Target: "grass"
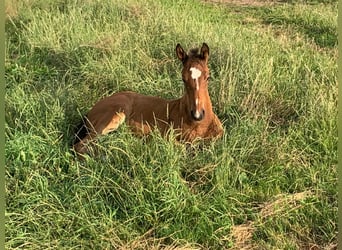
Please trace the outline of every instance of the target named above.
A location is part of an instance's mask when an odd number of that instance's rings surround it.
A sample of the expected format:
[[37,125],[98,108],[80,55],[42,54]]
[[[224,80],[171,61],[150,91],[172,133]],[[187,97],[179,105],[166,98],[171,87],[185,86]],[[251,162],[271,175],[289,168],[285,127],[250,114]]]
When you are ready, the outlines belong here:
[[[5,118],[6,122],[6,249],[240,249],[244,247],[263,249],[334,249],[337,244],[337,118],[337,29],[336,25],[337,2],[299,2],[243,6],[196,1],[102,1],[90,0],[86,1],[8,0],[6,4],[6,96]],[[148,139],[137,138],[124,126],[96,142],[100,152],[99,157],[89,157],[83,162],[77,161],[70,150],[74,130],[81,118],[99,98],[121,90],[130,90],[166,98],[175,98],[182,95],[183,89],[180,73],[181,67],[175,56],[175,45],[180,42],[186,49],[205,42],[209,43],[211,78],[209,89],[215,111],[224,124],[225,133],[222,139],[205,145],[197,144],[189,148],[175,142],[172,132],[168,139],[162,138],[156,130]]]

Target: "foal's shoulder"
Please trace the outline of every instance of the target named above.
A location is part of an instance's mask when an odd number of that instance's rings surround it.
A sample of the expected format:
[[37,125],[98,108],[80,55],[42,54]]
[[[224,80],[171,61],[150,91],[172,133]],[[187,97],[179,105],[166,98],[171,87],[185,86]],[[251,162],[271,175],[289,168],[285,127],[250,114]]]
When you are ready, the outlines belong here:
[[213,118],[208,130],[208,136],[210,137],[214,137],[218,138],[222,136],[224,132],[223,126],[221,122],[217,116],[218,115],[214,114]]

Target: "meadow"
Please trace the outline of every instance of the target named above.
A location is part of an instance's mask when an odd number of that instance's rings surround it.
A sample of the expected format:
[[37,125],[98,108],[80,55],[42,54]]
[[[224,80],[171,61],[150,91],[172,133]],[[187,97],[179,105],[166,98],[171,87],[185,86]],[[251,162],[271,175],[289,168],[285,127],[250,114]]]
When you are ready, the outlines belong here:
[[[5,249],[337,249],[337,1],[211,1],[189,0],[56,0],[6,0],[5,89],[5,172],[6,206]],[[211,78],[209,89],[215,112],[223,123],[225,135],[219,140],[204,144],[199,141],[189,148],[176,142],[172,130],[168,138],[164,138],[156,131],[147,138],[136,138],[125,125],[107,136],[101,137],[95,144],[101,154],[78,161],[70,150],[75,129],[83,116],[100,98],[122,90],[130,90],[171,99],[180,97],[183,93],[180,62],[176,58],[175,47],[178,42],[186,49],[199,46],[204,42],[209,45]]]

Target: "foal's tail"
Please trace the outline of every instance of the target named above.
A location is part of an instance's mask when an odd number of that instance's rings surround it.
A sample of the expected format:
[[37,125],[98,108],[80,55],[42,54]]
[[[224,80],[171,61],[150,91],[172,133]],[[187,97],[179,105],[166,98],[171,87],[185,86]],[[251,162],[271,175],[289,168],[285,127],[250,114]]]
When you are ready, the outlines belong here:
[[89,131],[86,125],[87,116],[84,116],[82,119],[82,121],[77,127],[75,131],[75,137],[73,142],[73,146],[74,145],[81,141],[87,135]]

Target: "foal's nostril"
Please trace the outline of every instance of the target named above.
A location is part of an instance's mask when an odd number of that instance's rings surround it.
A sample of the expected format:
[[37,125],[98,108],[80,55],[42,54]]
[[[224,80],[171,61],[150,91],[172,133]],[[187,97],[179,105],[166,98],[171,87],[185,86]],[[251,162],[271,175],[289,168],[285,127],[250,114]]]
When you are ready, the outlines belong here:
[[203,110],[200,112],[196,110],[195,113],[192,109],[191,111],[191,115],[193,119],[197,121],[201,121],[203,119],[205,111],[204,113],[204,110]]

